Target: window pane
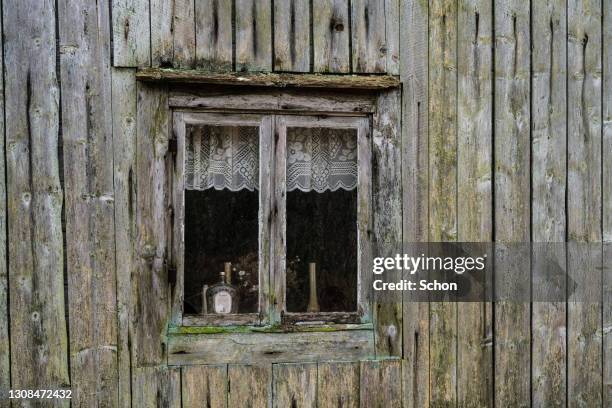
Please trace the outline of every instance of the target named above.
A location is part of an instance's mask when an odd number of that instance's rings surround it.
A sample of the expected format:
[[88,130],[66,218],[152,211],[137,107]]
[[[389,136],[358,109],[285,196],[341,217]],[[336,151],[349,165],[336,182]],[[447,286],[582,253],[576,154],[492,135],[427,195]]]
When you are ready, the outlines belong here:
[[286,227],[287,261],[287,312],[349,312],[357,310],[357,160],[356,131],[314,128],[288,128],[287,133],[287,223]]
[[[259,204],[258,183],[258,127],[201,126],[187,128],[185,186],[185,273],[184,286],[185,290],[184,307],[185,314],[215,313],[219,314],[238,313],[258,313],[258,208]],[[207,299],[204,308],[203,296]]]

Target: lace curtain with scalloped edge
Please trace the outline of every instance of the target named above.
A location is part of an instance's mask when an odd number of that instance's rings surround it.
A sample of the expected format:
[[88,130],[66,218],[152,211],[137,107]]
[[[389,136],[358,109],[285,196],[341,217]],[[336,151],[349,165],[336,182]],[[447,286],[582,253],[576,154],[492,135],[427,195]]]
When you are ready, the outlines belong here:
[[[259,181],[259,127],[237,126],[206,126],[188,127],[186,146],[185,188],[189,190],[226,189],[233,191],[258,189]],[[296,127],[287,129],[287,191],[334,191],[338,189],[351,190],[357,187],[357,147],[355,130],[346,129],[314,128]]]

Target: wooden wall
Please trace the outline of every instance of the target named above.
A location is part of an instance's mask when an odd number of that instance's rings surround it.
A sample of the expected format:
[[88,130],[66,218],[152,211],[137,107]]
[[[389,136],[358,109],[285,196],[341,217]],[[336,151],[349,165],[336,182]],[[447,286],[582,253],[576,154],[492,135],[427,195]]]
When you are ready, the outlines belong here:
[[[72,387],[72,406],[241,406],[244,400],[255,406],[400,406],[611,406],[612,400],[612,47],[611,0],[256,0],[2,0],[2,130],[5,136],[0,145],[0,256],[0,389]],[[163,324],[158,315],[134,299],[167,300],[157,244],[139,220],[164,210],[143,199],[146,192],[135,190],[135,179],[142,176],[143,162],[164,154],[163,142],[153,152],[140,150],[137,139],[167,124],[163,95],[153,105],[142,103],[153,90],[135,82],[136,68],[150,66],[229,71],[279,71],[336,73],[387,73],[401,76],[401,142],[379,139],[388,160],[402,162],[395,175],[401,184],[403,229],[389,232],[408,241],[588,242],[602,245],[603,252],[558,253],[558,260],[600,292],[592,294],[593,302],[465,304],[411,302],[409,295],[377,312],[379,336],[392,325],[400,327],[379,350],[402,361],[167,368],[157,340],[147,335],[147,327]],[[530,280],[530,260],[526,259],[497,271],[503,290],[538,291],[538,283]],[[145,123],[137,117],[154,111],[157,123]],[[10,405],[3,395],[0,406]]]

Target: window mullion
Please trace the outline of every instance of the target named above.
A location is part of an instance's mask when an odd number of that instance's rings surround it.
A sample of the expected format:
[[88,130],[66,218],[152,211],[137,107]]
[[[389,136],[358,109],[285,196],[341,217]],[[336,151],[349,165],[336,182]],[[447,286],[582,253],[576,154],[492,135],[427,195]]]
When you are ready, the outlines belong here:
[[286,256],[286,147],[286,125],[284,117],[280,115],[273,115],[274,133],[273,131],[274,159],[272,206],[272,237],[271,284],[272,282],[271,321],[272,324],[279,324],[281,321],[282,314],[285,309],[285,302],[286,284],[285,280]]
[[271,272],[272,268],[273,252],[273,209],[272,200],[274,169],[274,120],[273,115],[267,115],[262,118],[262,123],[260,129],[260,170],[259,193],[259,277],[260,286],[259,297],[260,318],[262,324],[269,324],[272,317],[271,313],[273,302],[272,289],[272,276]]

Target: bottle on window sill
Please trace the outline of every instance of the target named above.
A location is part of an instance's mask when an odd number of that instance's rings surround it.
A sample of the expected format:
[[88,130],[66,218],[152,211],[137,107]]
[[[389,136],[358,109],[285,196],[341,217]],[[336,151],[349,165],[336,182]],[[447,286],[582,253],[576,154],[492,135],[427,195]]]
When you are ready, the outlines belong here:
[[207,288],[204,294],[206,298],[206,303],[207,307],[205,309],[208,313],[223,314],[238,313],[238,293],[235,287],[227,283],[226,278],[226,272],[220,272],[220,282]]

